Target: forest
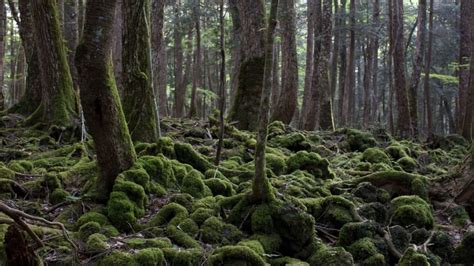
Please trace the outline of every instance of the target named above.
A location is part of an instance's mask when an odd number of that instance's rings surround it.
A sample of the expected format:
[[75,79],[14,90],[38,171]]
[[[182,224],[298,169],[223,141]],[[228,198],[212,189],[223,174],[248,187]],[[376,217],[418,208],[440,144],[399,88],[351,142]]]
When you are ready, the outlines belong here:
[[474,63],[474,2],[469,0],[63,0],[0,0],[0,266],[73,265],[124,266],[153,265],[332,266],[347,265],[384,266],[474,265]]

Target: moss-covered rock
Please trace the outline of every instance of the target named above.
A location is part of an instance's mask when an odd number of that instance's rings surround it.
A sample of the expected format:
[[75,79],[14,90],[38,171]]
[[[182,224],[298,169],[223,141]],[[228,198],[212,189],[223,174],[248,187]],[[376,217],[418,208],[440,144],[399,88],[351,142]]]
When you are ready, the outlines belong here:
[[318,154],[311,152],[304,151],[300,151],[295,154],[289,157],[286,163],[288,168],[286,173],[291,173],[297,170],[304,170],[311,174],[316,178],[327,179],[333,179],[335,176],[332,170],[330,169],[328,160],[322,158]]
[[108,254],[101,259],[98,264],[100,266],[108,266],[112,265],[117,266],[136,266],[140,265],[134,260],[132,254],[124,252],[118,251],[112,251],[112,252]]
[[203,250],[197,249],[191,249],[169,248],[163,248],[162,251],[165,257],[166,263],[169,265],[176,265],[189,266],[200,265],[203,256],[202,251]]
[[134,260],[139,264],[137,265],[146,266],[153,266],[157,265],[161,266],[166,264],[163,253],[159,248],[145,248],[147,249],[142,249],[133,255]]
[[231,224],[225,223],[217,217],[210,217],[202,224],[201,228],[202,240],[207,243],[216,244],[226,245],[233,244],[241,240],[244,234],[235,226]]
[[337,244],[344,247],[349,246],[356,241],[363,238],[369,238],[373,239],[382,234],[380,226],[375,223],[371,222],[356,222],[354,223],[347,223],[340,229],[339,236]]
[[215,215],[215,211],[211,209],[207,208],[197,208],[190,216],[190,218],[194,221],[199,225],[200,225],[209,218]]
[[87,222],[80,227],[78,232],[79,234],[79,238],[83,240],[84,241],[86,241],[90,235],[98,233],[100,233],[101,229],[101,227],[99,223],[95,222]]
[[50,194],[49,199],[51,204],[57,204],[65,201],[70,194],[66,191],[60,188],[57,188]]
[[370,257],[379,253],[378,249],[374,243],[371,238],[363,238],[356,241],[348,247],[348,251],[352,254],[353,258],[356,262],[364,260]]
[[350,201],[340,196],[327,196],[321,204],[321,208],[312,213],[314,217],[316,222],[325,224],[332,228],[341,228],[345,224],[351,222],[358,221],[359,218],[355,209],[355,205]]
[[210,265],[239,265],[246,266],[244,265],[253,266],[264,266],[265,262],[255,251],[250,248],[246,246],[226,246],[215,249],[210,258]]
[[345,134],[345,139],[344,137],[342,145],[347,145],[350,151],[357,151],[362,152],[366,149],[369,148],[374,147],[378,144],[372,134],[354,129],[343,129],[341,133]]
[[440,231],[434,231],[430,243],[428,243],[428,247],[430,251],[434,253],[435,255],[440,257],[443,261],[447,262],[450,261],[454,253],[454,246],[448,234],[444,232]]
[[467,264],[471,264],[474,260],[474,232],[471,231],[466,233],[463,238],[460,245],[456,248],[454,254],[452,262],[454,263]]
[[341,247],[323,247],[318,250],[309,259],[310,265],[315,266],[345,266],[354,265],[354,261],[352,255]]
[[159,237],[161,238],[152,238],[148,239],[144,238],[134,238],[124,239],[124,241],[128,247],[134,249],[155,248],[168,248],[172,247],[172,244],[170,239],[163,237]]
[[122,231],[129,232],[133,230],[137,226],[136,219],[137,221],[136,212],[136,207],[134,203],[130,200],[124,192],[113,191],[110,196],[107,206],[107,215],[111,223],[118,229]]
[[161,208],[158,212],[148,223],[148,227],[155,226],[160,226],[168,224],[172,224],[177,225],[181,221],[187,218],[188,216],[188,211],[182,206],[176,203],[169,203]]
[[178,142],[174,143],[174,148],[177,160],[183,163],[191,165],[194,168],[203,173],[207,171],[208,169],[213,167],[212,164],[201,155],[193,149],[193,147],[189,144],[182,143]]
[[405,156],[396,161],[398,164],[404,171],[409,172],[414,172],[418,165],[417,161],[412,158],[408,156]]
[[203,175],[199,172],[195,170],[192,170],[183,178],[181,186],[181,192],[190,194],[191,195],[196,198],[202,198],[208,196],[212,194],[211,190],[207,187],[203,181]]
[[399,262],[399,266],[429,266],[430,264],[426,255],[423,254],[415,251],[414,248],[410,248],[405,251],[405,252]]
[[428,203],[421,198],[417,196],[401,196],[392,200],[391,203],[394,210],[392,218],[392,222],[406,227],[413,225],[420,228],[423,227],[429,229],[433,227],[434,221],[430,206]]
[[382,204],[378,202],[373,202],[371,203],[365,204],[359,207],[358,212],[360,215],[369,220],[371,220],[381,224],[386,224],[386,223],[388,219],[388,213],[385,206]]
[[381,149],[379,148],[366,148],[362,155],[362,159],[367,162],[372,163],[384,163],[389,164],[390,162],[390,160],[386,153]]
[[107,242],[107,238],[105,235],[98,233],[94,233],[87,238],[86,247],[87,252],[91,253],[95,253],[104,251],[109,248],[109,246]]
[[143,167],[150,177],[150,179],[156,182],[166,188],[171,187],[176,187],[176,180],[173,169],[173,166],[169,159],[160,154],[161,155],[155,156],[143,156],[139,158],[138,163]]
[[399,144],[393,144],[389,146],[384,150],[395,160],[397,160],[404,157],[408,156],[409,152],[409,149]]
[[76,228],[78,229],[84,224],[90,222],[96,222],[101,226],[103,226],[109,224],[109,221],[107,217],[103,214],[98,212],[92,211],[91,211],[84,214],[77,220],[76,224]]
[[236,193],[234,191],[232,183],[224,179],[216,178],[212,178],[204,180],[204,184],[211,190],[213,195],[215,196],[220,195],[227,196],[231,196]]
[[271,139],[270,143],[273,147],[274,146],[285,148],[295,152],[303,150],[309,150],[311,147],[310,143],[306,140],[306,137],[302,134],[298,132],[294,132],[286,135],[281,135]]
[[0,167],[0,178],[7,179],[14,179],[15,175],[15,172],[5,167]]
[[387,264],[385,258],[385,256],[379,253],[377,254],[372,256],[368,258],[361,262],[361,265],[364,266],[384,266]]
[[369,182],[362,182],[357,185],[357,186],[352,192],[353,195],[360,198],[366,202],[378,202],[385,203],[389,201],[390,200],[390,196],[387,191],[384,190],[376,187]]
[[277,176],[282,174],[286,172],[286,168],[285,158],[281,156],[274,154],[269,153],[269,154],[266,155],[266,164],[268,168],[274,172]]

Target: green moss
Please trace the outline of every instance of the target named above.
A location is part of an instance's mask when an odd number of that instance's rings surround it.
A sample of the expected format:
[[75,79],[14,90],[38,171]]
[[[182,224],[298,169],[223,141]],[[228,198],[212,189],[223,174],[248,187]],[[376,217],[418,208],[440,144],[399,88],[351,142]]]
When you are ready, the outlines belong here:
[[41,186],[46,188],[51,191],[52,191],[55,189],[63,187],[61,185],[61,184],[60,180],[57,175],[53,174],[48,174],[44,176],[42,182],[41,181]]
[[470,223],[470,219],[469,215],[466,210],[463,206],[455,206],[455,207],[448,210],[449,216],[450,214],[450,219],[452,220],[454,225],[460,226],[462,227]]
[[224,245],[233,244],[239,241],[243,237],[243,233],[235,226],[231,224],[225,223],[217,217],[210,217],[202,224],[201,228],[202,240],[207,243]]
[[136,266],[140,265],[136,262],[131,254],[119,251],[114,250],[101,259],[98,264],[100,266],[108,266],[112,265],[117,266]]
[[9,179],[14,179],[15,175],[15,172],[5,167],[0,167],[0,178]]
[[325,224],[328,226],[335,228],[341,228],[345,224],[351,222],[357,221],[355,206],[352,202],[340,196],[327,196],[321,204],[321,208],[317,212],[313,213],[316,222]]
[[129,232],[133,230],[136,226],[136,210],[137,208],[134,203],[130,201],[130,200],[124,192],[113,191],[110,196],[107,206],[107,215],[112,224],[118,229],[122,231]]
[[57,188],[50,194],[49,199],[51,204],[57,204],[65,201],[70,194],[66,191],[60,188]]
[[278,251],[282,242],[281,238],[278,234],[274,233],[272,234],[255,234],[250,237],[251,240],[257,240],[262,246],[266,254],[273,254]]
[[166,233],[167,235],[173,242],[182,247],[189,248],[200,248],[200,244],[192,237],[185,232],[180,228],[174,225],[175,224],[171,224],[166,227]]
[[190,210],[194,202],[194,198],[189,194],[185,193],[175,193],[177,194],[172,194],[169,200],[170,202],[174,202],[179,204],[183,206],[187,209]]
[[255,240],[242,240],[236,245],[240,246],[244,246],[249,248],[256,252],[258,255],[263,256],[264,252],[265,253],[264,249],[262,245],[259,241]]
[[182,206],[176,203],[169,203],[161,208],[155,216],[148,222],[148,226],[159,226],[164,225],[169,223],[174,225],[179,224],[180,221],[186,219],[188,215],[188,211]]
[[203,175],[199,172],[195,170],[192,170],[184,177],[182,183],[181,188],[181,192],[190,194],[191,195],[196,198],[200,198],[205,197],[211,195],[211,190],[204,184],[203,179]]
[[145,249],[139,250],[138,252],[133,255],[133,257],[136,262],[137,263],[142,266],[147,266],[164,265],[166,264],[163,253],[159,248],[147,248]]
[[177,160],[183,163],[191,165],[191,166],[199,171],[204,173],[208,169],[213,167],[211,163],[193,149],[193,147],[189,144],[182,143],[176,142],[174,146],[175,151]]
[[29,161],[23,160],[18,160],[16,161],[12,161],[8,164],[8,168],[15,172],[24,173],[30,172],[33,168],[33,164]]
[[340,229],[339,236],[337,244],[341,246],[347,247],[356,241],[363,238],[374,238],[381,233],[379,226],[375,223],[371,222],[357,222],[353,223],[347,223]]
[[285,125],[283,122],[279,121],[272,121],[268,126],[268,138],[270,139],[276,136],[282,135],[285,134]]
[[304,135],[298,132],[294,132],[287,135],[283,135],[273,138],[270,142],[271,145],[288,149],[295,152],[303,150],[309,150],[311,147],[306,138]]
[[91,222],[96,222],[102,226],[109,224],[109,221],[107,217],[101,213],[92,211],[91,211],[84,214],[77,220],[76,224],[76,228],[79,228],[86,223]]
[[323,247],[316,251],[315,254],[310,257],[309,260],[310,265],[319,266],[338,266],[353,265],[354,263],[352,256],[349,252],[345,251],[342,247],[337,247],[331,248],[327,247]]
[[267,167],[271,170],[278,176],[286,172],[286,167],[285,158],[278,155],[273,154],[269,153],[271,154],[267,154],[265,158]]
[[454,246],[451,240],[449,235],[446,233],[441,231],[437,231],[433,233],[430,243],[428,244],[429,250],[435,254],[435,255],[440,257],[443,261],[450,261],[454,253]]
[[91,253],[101,252],[106,250],[109,246],[107,243],[107,238],[105,235],[98,233],[94,233],[87,238],[86,246],[86,250]]
[[85,241],[87,240],[89,236],[93,234],[100,233],[101,229],[101,225],[99,223],[95,222],[88,222],[86,223],[80,227],[78,232],[79,234],[79,238]]
[[405,157],[400,158],[397,162],[402,169],[407,172],[414,172],[417,167],[418,167],[418,163],[412,158],[407,156],[403,156]]
[[389,164],[390,162],[390,160],[386,153],[381,149],[377,148],[366,148],[362,155],[362,159],[367,162],[372,163],[382,163]]
[[378,202],[385,203],[389,201],[390,199],[390,195],[385,190],[377,188],[369,182],[362,182],[357,185],[357,186],[352,192],[353,195],[360,198],[365,202]]
[[124,241],[128,247],[134,249],[155,248],[167,248],[172,247],[172,245],[171,241],[167,238],[162,237],[160,238],[152,238],[148,239],[142,238],[134,238],[124,239]]
[[200,265],[202,257],[202,251],[199,249],[188,249],[168,248],[163,248],[162,251],[165,257],[167,265],[191,266]]
[[270,265],[281,266],[291,265],[292,266],[309,266],[310,264],[308,263],[295,258],[289,257],[279,257],[281,258],[277,258],[270,260]]
[[408,248],[405,252],[399,262],[399,266],[429,266],[430,264],[426,255],[417,252],[412,248]]
[[122,192],[126,194],[128,198],[134,205],[134,212],[136,217],[144,216],[144,208],[148,200],[143,187],[133,182],[128,181],[124,181],[119,178],[115,183],[114,188],[113,186],[113,191],[118,192]]
[[433,227],[434,221],[431,210],[430,206],[421,198],[417,196],[401,196],[396,198],[391,201],[394,211],[392,218],[392,220],[395,224],[399,224],[406,227],[413,225],[417,227],[424,227],[429,229]]
[[359,206],[358,212],[360,215],[369,220],[371,220],[381,224],[385,224],[387,222],[388,218],[388,213],[385,206],[382,204],[378,202],[374,202],[366,204],[365,204],[360,207]]
[[251,216],[251,226],[252,232],[257,233],[269,233],[273,232],[273,223],[271,206],[267,204],[263,204],[256,207]]
[[209,179],[204,180],[204,184],[211,190],[213,195],[215,196],[220,195],[227,196],[231,196],[236,193],[231,182],[222,179],[216,178],[211,178]]
[[361,265],[364,266],[384,266],[386,265],[385,256],[379,253],[378,253],[362,261]]
[[209,218],[215,215],[215,211],[211,209],[205,208],[197,208],[190,216],[190,218],[194,221],[199,225],[200,225]]
[[183,231],[189,235],[193,236],[197,234],[199,230],[199,227],[195,221],[189,218],[182,220],[177,226]]
[[252,249],[246,246],[226,246],[215,249],[210,258],[210,265],[241,265],[258,266],[262,266],[266,265],[264,260]]
[[148,192],[150,191],[150,186],[149,181],[150,183],[150,177],[146,171],[142,168],[137,168],[139,169],[132,169],[125,171],[121,173],[121,178],[123,178],[123,180],[133,182],[141,186]]
[[375,139],[372,134],[364,132],[354,129],[345,129],[341,132],[346,134],[343,142],[347,143],[348,148],[352,151],[358,151],[362,152],[366,149],[368,148],[375,147],[377,144]]
[[10,225],[6,224],[0,224],[0,261],[4,262],[7,261],[7,255],[5,250],[4,241],[5,235]]
[[329,167],[329,162],[325,159],[321,158],[318,154],[304,151],[300,151],[288,158],[287,163],[288,169],[287,173],[291,173],[297,170],[306,170],[316,178],[331,179],[335,177],[334,173],[332,171]]
[[408,148],[398,144],[394,144],[396,145],[391,145],[389,146],[385,149],[388,154],[394,159],[397,160],[404,157],[408,156],[409,151]]
[[461,243],[455,250],[454,256],[452,261],[453,263],[470,264],[474,261],[474,252],[472,252],[474,249],[474,231],[469,231],[471,232],[466,232],[462,239]]
[[356,241],[348,247],[348,251],[352,254],[353,257],[356,262],[359,261],[364,260],[372,256],[377,254],[378,252],[377,248],[373,242],[370,238],[363,238]]
[[162,154],[157,156],[143,156],[138,159],[138,163],[143,167],[150,177],[150,180],[156,181],[159,184],[166,188],[175,187],[176,181],[175,174],[174,176],[173,166],[169,159],[165,158]]

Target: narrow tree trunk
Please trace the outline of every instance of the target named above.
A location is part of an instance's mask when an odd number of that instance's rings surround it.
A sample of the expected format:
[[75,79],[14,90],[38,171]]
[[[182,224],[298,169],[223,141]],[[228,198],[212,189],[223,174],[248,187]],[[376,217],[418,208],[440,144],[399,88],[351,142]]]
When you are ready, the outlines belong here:
[[77,71],[74,61],[75,55],[75,51],[78,44],[79,33],[78,28],[78,0],[64,0],[64,24],[63,29],[68,55],[68,63],[70,67],[73,83],[75,90],[78,90]]
[[291,122],[297,107],[298,81],[298,66],[297,55],[296,32],[296,19],[295,0],[287,0],[281,2],[280,15],[279,20],[281,25],[282,39],[282,64],[281,91],[274,111],[272,120],[279,120],[287,124]]
[[343,117],[343,107],[345,91],[345,87],[347,70],[347,35],[345,27],[346,27],[346,0],[341,0],[340,13],[340,19],[339,24],[341,29],[340,38],[340,56],[339,54],[340,60],[339,70],[338,91],[338,99],[337,103],[338,115],[338,125],[345,125],[341,122]]
[[5,46],[5,39],[7,26],[6,25],[6,13],[5,2],[6,1],[2,0],[0,2],[0,111],[4,109],[5,108],[5,104],[4,100],[5,98],[3,93],[4,81],[4,68]]
[[157,88],[159,103],[159,109],[160,115],[164,116],[168,116],[167,99],[167,68],[166,45],[164,37],[164,16],[165,0],[153,0],[152,3],[152,49],[154,74],[154,88]]
[[156,109],[154,102],[151,71],[149,39],[150,11],[150,2],[147,0],[123,0],[124,25],[123,46],[122,54],[123,62],[123,79],[124,93],[123,106],[129,129],[133,140],[148,142],[154,142],[158,137]]
[[271,5],[270,16],[268,20],[268,25],[266,33],[265,52],[265,63],[263,81],[263,90],[259,109],[258,124],[257,142],[255,150],[255,176],[252,187],[252,200],[257,203],[264,202],[268,202],[273,200],[274,196],[271,190],[271,186],[266,175],[266,169],[265,153],[268,129],[269,115],[269,105],[271,94],[271,70],[273,57],[272,52],[273,54],[274,31],[277,23],[276,18],[278,4],[278,0],[272,0]]
[[84,26],[85,8],[84,1],[86,0],[78,0],[78,38],[79,40],[82,39],[83,30]]
[[15,34],[15,30],[13,18],[11,18],[11,25],[9,34],[10,40],[10,71],[10,82],[9,87],[10,91],[9,96],[10,94],[10,101],[11,101],[10,105],[14,103],[17,92],[15,87],[16,83],[15,80],[16,76],[17,46],[14,36]]
[[174,106],[175,110],[174,115],[176,117],[182,117],[184,112],[185,96],[185,92],[186,90],[184,82],[183,71],[183,60],[182,37],[182,29],[180,16],[181,0],[176,0],[174,7],[175,22],[174,29],[174,83],[175,89],[174,98]]
[[25,89],[24,75],[25,73],[25,55],[24,50],[22,47],[18,47],[18,52],[16,56],[15,77],[15,93],[14,98],[12,103],[17,104],[20,100],[23,95],[24,95]]
[[273,57],[272,62],[273,60],[272,69],[272,90],[270,104],[270,113],[273,114],[277,107],[278,100],[280,95],[280,69],[279,65],[280,59],[280,47],[279,43],[274,43],[273,50]]
[[469,73],[470,51],[470,44],[471,40],[470,31],[470,20],[471,1],[460,1],[460,17],[459,24],[460,44],[459,49],[459,68],[458,72],[459,78],[459,93],[458,110],[456,115],[456,119],[458,122],[458,132],[462,132],[463,124],[463,119],[465,115],[467,100],[469,81]]
[[377,121],[378,111],[380,104],[380,97],[384,97],[379,92],[380,90],[378,86],[378,65],[379,39],[378,35],[381,27],[380,24],[380,0],[375,0],[373,6],[373,27],[376,33],[372,35],[372,45],[371,47],[373,56],[372,71],[372,89],[374,93],[374,98],[372,102],[371,117],[373,121]]
[[314,31],[315,23],[316,7],[315,0],[308,0],[307,5],[307,27],[306,50],[306,60],[304,86],[304,92],[299,123],[299,128],[304,128],[304,121],[306,121],[307,113],[309,110],[311,99],[311,95],[312,91],[311,89],[313,68],[314,64],[314,54]]
[[193,117],[197,115],[197,108],[198,100],[197,89],[201,87],[201,70],[202,66],[201,43],[201,35],[200,12],[200,0],[194,0],[193,9],[194,22],[196,37],[196,45],[194,53],[193,78],[193,84],[192,89],[190,106],[189,113],[188,117]]
[[232,43],[231,52],[231,67],[230,80],[231,84],[230,91],[230,100],[231,104],[234,100],[235,96],[237,92],[238,84],[238,75],[240,67],[241,57],[241,52],[240,54],[241,46],[241,30],[242,32],[240,17],[237,6],[237,0],[229,0],[229,11],[231,15],[232,22],[232,26],[231,45]]
[[122,109],[117,89],[115,85],[110,51],[112,47],[112,35],[116,0],[95,0],[88,2],[82,41],[76,52],[76,61],[78,69],[81,92],[81,98],[86,124],[93,138],[96,152],[99,170],[98,188],[105,200],[109,194],[119,173],[130,168],[134,163],[136,156]]
[[238,9],[242,27],[241,42],[241,61],[239,69],[238,82],[238,87],[237,92],[228,116],[230,121],[237,122],[236,126],[241,129],[252,130],[256,130],[258,123],[258,110],[262,91],[262,87],[264,72],[264,35],[262,30],[265,26],[264,19],[265,15],[264,8],[264,1],[260,0],[243,0],[236,3]]
[[350,15],[349,13],[350,21],[350,38],[348,58],[348,62],[346,72],[346,79],[344,85],[344,90],[343,103],[341,117],[341,123],[343,126],[352,125],[354,116],[354,109],[355,87],[355,37],[356,11],[355,0],[350,0]]
[[372,89],[371,85],[372,71],[373,55],[374,57],[372,46],[372,42],[370,37],[367,37],[366,40],[364,58],[364,67],[363,86],[364,90],[363,107],[363,124],[366,129],[369,124],[370,119],[371,107],[371,101]]
[[[467,99],[466,108],[464,116],[463,125],[462,135],[466,138],[472,140],[474,136],[474,105],[471,103],[474,103],[474,64],[471,63],[469,71],[469,85],[467,95]],[[474,4],[471,3],[470,10],[469,19],[471,27],[470,28],[470,48],[469,50],[471,59],[474,58],[474,27],[472,27],[474,20]]]
[[114,74],[116,82],[116,85],[119,91],[121,98],[123,98],[123,93],[124,89],[123,84],[123,41],[122,41],[124,30],[124,23],[123,4],[123,0],[117,0],[115,12],[115,22],[113,28],[114,33],[113,34],[113,38],[112,57],[114,70]]
[[330,66],[330,74],[331,96],[331,100],[334,106],[337,84],[337,69],[339,56],[340,46],[340,26],[339,21],[340,23],[340,17],[339,19],[340,14],[338,0],[334,0],[334,25],[333,30],[334,40],[334,44],[332,50],[332,54]]
[[[430,77],[431,59],[432,55],[433,31],[433,28],[434,0],[430,0],[429,19],[428,37],[428,41],[426,54],[425,59],[426,61],[424,67],[424,98],[425,103],[424,106],[427,122],[427,127],[426,132],[428,136],[431,136],[433,132],[432,117],[431,98],[430,87],[429,83]],[[467,1],[462,1],[465,2]]]
[[217,149],[216,151],[215,164],[217,167],[219,165],[221,156],[224,138],[225,128],[225,121],[224,117],[225,113],[225,101],[226,96],[225,89],[225,75],[226,67],[225,69],[226,64],[225,53],[225,27],[224,4],[225,0],[221,0],[219,7],[219,15],[220,47],[221,64],[220,71],[219,96],[219,125],[220,123],[219,132],[219,139]]
[[50,125],[54,124],[59,125],[68,125],[72,123],[72,118],[76,115],[75,104],[75,99],[71,74],[67,59],[66,49],[60,27],[58,9],[56,4],[56,0],[36,0],[31,2],[31,8],[33,16],[34,39],[38,50],[39,67],[41,75],[42,93],[41,105],[29,119],[30,122],[42,121]]
[[397,134],[399,137],[406,138],[411,135],[410,124],[411,126],[411,119],[409,105],[409,100],[407,95],[404,58],[404,52],[403,9],[403,0],[393,0],[393,7],[392,25],[394,33],[393,35],[394,41],[393,60],[395,80],[395,87],[397,106]]

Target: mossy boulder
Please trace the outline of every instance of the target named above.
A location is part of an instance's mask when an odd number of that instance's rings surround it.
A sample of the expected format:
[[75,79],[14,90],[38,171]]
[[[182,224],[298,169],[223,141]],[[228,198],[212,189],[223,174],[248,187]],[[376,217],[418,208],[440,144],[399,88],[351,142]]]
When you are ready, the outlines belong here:
[[174,248],[167,248],[161,249],[165,257],[166,263],[169,265],[176,265],[189,266],[200,265],[202,258],[203,254],[201,249],[195,249],[197,248],[189,249],[184,249],[178,248],[172,247]]
[[108,243],[107,242],[107,238],[105,235],[98,233],[94,233],[87,238],[86,247],[87,252],[91,253],[95,253],[102,252],[108,249],[109,247]]
[[209,218],[215,215],[215,211],[211,209],[207,208],[197,208],[190,216],[190,218],[194,221],[199,225],[200,225]]
[[216,244],[227,245],[236,243],[242,239],[243,234],[236,226],[224,222],[220,219],[216,217],[210,217],[202,224],[201,228],[202,240],[207,243]]
[[107,204],[107,215],[111,223],[118,229],[122,231],[129,232],[133,230],[136,227],[137,223],[136,211],[137,207],[127,196],[124,192],[115,191],[110,194],[109,200]]
[[289,157],[286,162],[288,168],[286,173],[291,173],[297,170],[305,170],[316,178],[327,179],[333,179],[335,176],[332,170],[330,169],[328,160],[322,158],[316,153],[304,151],[300,151],[295,154]]
[[453,263],[468,264],[472,264],[474,260],[474,231],[469,231],[471,232],[466,232],[462,240],[460,245],[455,249],[454,256],[452,261]]
[[320,208],[315,209],[312,214],[314,216],[316,223],[322,223],[330,227],[339,229],[346,223],[358,221],[360,218],[357,213],[355,209],[355,205],[350,201],[340,196],[327,196],[322,202]]
[[211,190],[213,195],[215,196],[220,195],[227,196],[231,196],[235,194],[235,190],[233,188],[233,184],[230,182],[224,179],[216,178],[212,178],[204,180],[204,184]]
[[357,186],[352,192],[353,195],[357,197],[362,199],[365,202],[376,202],[385,203],[389,201],[390,200],[390,196],[387,191],[384,190],[376,187],[369,182],[362,182],[357,185]]
[[315,252],[315,254],[310,257],[309,260],[310,265],[315,266],[347,266],[354,265],[354,261],[352,255],[343,248],[341,247],[322,247]]
[[49,199],[51,204],[57,204],[66,201],[66,200],[70,195],[68,192],[60,188],[56,188],[49,196]]
[[418,166],[418,165],[417,161],[412,158],[408,156],[405,156],[397,160],[398,165],[405,171],[410,173],[415,171]]
[[208,169],[213,167],[211,163],[207,160],[200,154],[194,150],[192,146],[189,144],[177,142],[174,144],[174,148],[177,160],[183,163],[191,165],[191,166],[199,171],[204,173]]
[[161,208],[158,212],[148,223],[148,227],[156,226],[160,226],[168,224],[172,224],[177,225],[181,221],[187,218],[188,216],[188,212],[186,208],[176,203],[169,203]]
[[370,257],[379,253],[379,252],[375,244],[372,240],[371,238],[363,238],[356,241],[348,247],[348,251],[352,254],[353,258],[356,262],[365,260],[366,259]]
[[79,234],[79,238],[84,241],[86,241],[90,235],[98,233],[100,233],[101,229],[101,225],[99,223],[95,222],[87,222],[80,227],[78,232]]
[[271,139],[270,143],[272,146],[284,148],[288,149],[295,152],[303,150],[309,150],[311,147],[310,143],[306,140],[306,137],[302,134],[298,132],[294,132],[286,135],[281,135]]
[[117,266],[137,266],[139,265],[134,259],[132,254],[126,252],[116,251],[112,251],[101,259],[98,264],[100,266],[108,266],[112,265]]
[[399,262],[399,266],[429,266],[430,264],[427,256],[424,254],[417,252],[414,248],[410,248],[405,251],[405,252]]
[[409,149],[406,147],[402,145],[398,144],[393,144],[385,148],[386,154],[387,153],[395,160],[408,156],[409,152]]
[[381,224],[385,224],[387,222],[388,218],[388,213],[385,206],[382,204],[378,202],[371,202],[373,203],[368,203],[363,205],[359,207],[358,212],[360,215],[369,220],[371,220]]
[[339,232],[339,236],[337,244],[341,246],[347,247],[356,241],[363,238],[368,238],[375,239],[383,234],[379,225],[373,222],[355,222],[353,223],[347,223],[341,228]]
[[166,265],[166,264],[163,253],[159,248],[145,248],[147,249],[142,249],[138,251],[138,252],[133,255],[134,259],[138,265],[145,266]]
[[103,214],[98,212],[92,211],[91,211],[84,214],[76,221],[76,225],[75,225],[78,229],[84,224],[90,222],[97,222],[101,227],[110,223],[107,217]]
[[267,167],[271,170],[278,176],[286,172],[286,168],[287,168],[284,157],[274,154],[268,153],[265,158]]
[[208,196],[212,194],[211,190],[207,187],[203,181],[203,175],[199,172],[195,170],[192,170],[183,178],[181,186],[181,192],[190,194],[191,195],[196,198],[202,198]]
[[226,265],[259,266],[265,266],[266,264],[262,257],[258,255],[258,253],[253,250],[249,247],[240,245],[241,246],[228,246],[220,247],[213,251],[210,258],[210,265]]
[[372,163],[381,163],[390,164],[390,160],[388,156],[382,149],[378,148],[366,148],[362,155],[362,159],[367,162]]
[[154,181],[166,188],[171,187],[176,187],[176,180],[173,169],[173,166],[169,159],[168,159],[162,155],[156,156],[143,156],[138,159],[138,164],[147,172],[150,177],[150,180]]
[[5,167],[0,166],[0,178],[7,179],[14,179],[15,175],[15,172]]
[[430,243],[428,243],[428,247],[431,252],[437,256],[439,256],[442,260],[446,262],[450,261],[454,253],[454,247],[453,243],[448,234],[442,231],[434,231]]
[[124,239],[124,241],[128,247],[134,249],[155,248],[168,248],[172,247],[172,244],[170,239],[164,237],[161,237],[157,238],[134,238]]
[[342,146],[347,145],[349,150],[352,151],[357,151],[361,152],[365,151],[365,149],[369,148],[374,147],[378,144],[377,143],[373,135],[369,133],[354,129],[343,129],[341,133],[345,134],[345,138],[343,139]]
[[405,227],[412,226],[412,225],[421,228],[423,227],[429,229],[433,228],[434,220],[430,206],[428,203],[421,198],[417,196],[401,196],[392,200],[391,202],[394,212],[393,211],[392,221],[393,223],[401,225]]

